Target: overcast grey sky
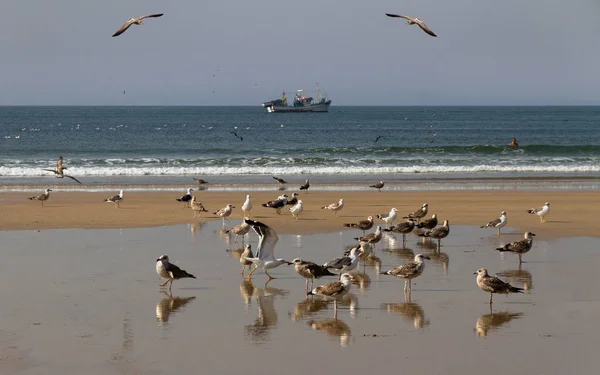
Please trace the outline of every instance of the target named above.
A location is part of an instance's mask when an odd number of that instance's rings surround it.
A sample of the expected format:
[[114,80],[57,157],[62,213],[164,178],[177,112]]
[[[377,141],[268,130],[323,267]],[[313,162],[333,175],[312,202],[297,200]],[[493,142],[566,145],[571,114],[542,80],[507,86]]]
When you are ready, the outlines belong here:
[[[0,20],[0,105],[256,105],[279,96],[282,90],[304,89],[315,95],[316,81],[337,105],[459,105],[600,104],[600,0],[362,0],[301,0],[227,0],[213,1],[183,0],[114,0],[92,1],[62,0],[4,0]],[[385,17],[386,12],[401,13],[421,18],[439,37],[433,39],[415,26],[407,26],[403,20]],[[116,38],[110,36],[130,17],[163,12],[163,18],[149,19]]]

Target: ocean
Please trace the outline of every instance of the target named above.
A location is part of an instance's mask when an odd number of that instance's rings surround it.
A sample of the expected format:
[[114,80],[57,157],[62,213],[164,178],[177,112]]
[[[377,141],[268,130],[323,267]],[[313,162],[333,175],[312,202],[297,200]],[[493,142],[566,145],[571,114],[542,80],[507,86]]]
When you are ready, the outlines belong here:
[[[217,186],[272,186],[271,176],[279,176],[295,184],[311,177],[312,184],[360,186],[381,180],[400,187],[462,186],[487,181],[486,186],[504,187],[506,182],[534,188],[544,181],[550,186],[558,187],[574,183],[581,188],[598,188],[600,178],[600,107],[344,107],[333,104],[329,113],[299,113],[269,114],[263,107],[160,107],[156,106],[118,107],[0,107],[0,176],[4,189],[53,184],[71,188],[79,188],[71,179],[58,180],[42,168],[53,168],[59,155],[63,156],[69,173],[81,180],[87,188],[114,189],[114,185],[127,185],[141,189],[167,188],[193,184],[192,177],[200,177]],[[514,136],[521,147],[513,149],[507,145]]]

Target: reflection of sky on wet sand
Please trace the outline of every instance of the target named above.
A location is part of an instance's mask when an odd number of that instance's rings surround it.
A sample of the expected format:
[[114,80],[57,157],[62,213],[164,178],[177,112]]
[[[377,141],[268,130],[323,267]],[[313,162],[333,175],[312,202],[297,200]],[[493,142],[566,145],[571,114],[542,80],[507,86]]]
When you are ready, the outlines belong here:
[[[472,373],[479,366],[517,373],[562,372],[600,365],[593,353],[600,331],[596,324],[600,303],[585,274],[595,274],[600,262],[595,239],[580,238],[546,241],[539,237],[520,269],[515,257],[505,257],[493,250],[496,233],[483,233],[475,228],[454,226],[439,251],[422,246],[420,239],[410,234],[404,247],[400,235],[396,235],[397,248],[380,247],[375,254],[380,264],[357,268],[350,293],[340,301],[336,320],[332,302],[305,296],[304,281],[291,267],[281,266],[271,272],[276,279],[265,285],[265,273],[256,272],[251,283],[240,277],[240,262],[228,249],[242,247],[224,241],[219,222],[209,222],[191,229],[188,225],[141,229],[113,230],[72,230],[0,232],[3,253],[0,274],[4,303],[0,312],[0,353],[7,353],[0,362],[0,373],[31,373],[68,374],[170,373],[172,367],[195,374],[200,367],[207,373],[260,372],[262,367],[250,365],[259,357],[268,356],[274,365],[292,374],[303,373],[305,360],[335,373],[369,371],[394,371],[388,359],[401,351],[403,358],[416,359],[402,362],[407,371]],[[288,260],[298,257],[320,263],[340,255],[360,232],[354,230],[318,235],[281,235],[275,254]],[[407,261],[419,252],[429,255],[424,274],[414,280],[410,302],[404,299],[402,279],[379,277],[375,266],[385,270]],[[525,294],[495,297],[491,313],[487,304],[488,296],[477,288],[473,272],[482,266],[514,285],[528,288]],[[199,277],[176,281],[171,296],[161,294],[153,260],[166,252],[174,262]],[[247,238],[255,250],[258,237],[251,232]],[[316,286],[335,280],[331,277],[314,281]],[[334,364],[327,360],[328,355],[340,356]],[[431,351],[445,353],[432,360]]]

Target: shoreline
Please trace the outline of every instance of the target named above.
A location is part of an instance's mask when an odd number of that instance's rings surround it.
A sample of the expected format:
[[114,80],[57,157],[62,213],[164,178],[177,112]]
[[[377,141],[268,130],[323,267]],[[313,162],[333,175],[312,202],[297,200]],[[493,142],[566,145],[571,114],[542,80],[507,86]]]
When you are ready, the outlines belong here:
[[[508,225],[503,232],[514,232],[505,237],[510,241],[517,240],[526,229],[547,238],[587,236],[600,238],[600,230],[596,224],[596,211],[592,203],[600,200],[599,191],[407,191],[318,191],[300,192],[300,198],[306,206],[299,220],[294,220],[286,209],[278,216],[273,209],[261,207],[261,203],[274,199],[283,192],[272,189],[268,191],[251,192],[253,207],[250,217],[267,223],[283,234],[301,234],[324,233],[353,229],[344,228],[343,224],[362,220],[371,215],[386,213],[393,207],[398,208],[398,219],[415,210],[425,202],[429,204],[428,218],[433,213],[437,214],[440,223],[447,219],[452,225],[467,225],[480,226],[498,217],[502,209],[508,212]],[[58,190],[51,193],[50,199],[41,206],[40,202],[26,199],[34,194],[22,192],[0,192],[0,231],[79,228],[88,229],[155,227],[203,222],[221,219],[211,214],[229,203],[236,207],[230,219],[229,228],[239,223],[242,216],[241,206],[246,194],[242,192],[197,191],[193,193],[210,212],[201,214],[199,218],[193,218],[191,210],[175,200],[184,193],[178,192],[125,192],[125,197],[119,209],[114,209],[112,203],[107,204],[102,201],[112,195],[105,192],[67,192]],[[551,202],[551,210],[546,223],[540,223],[539,217],[525,213],[526,209],[543,205],[546,201]],[[337,216],[319,207],[335,202],[344,197],[345,207]],[[482,236],[496,236],[496,229],[481,229]],[[375,225],[384,225],[383,221],[375,218]],[[295,190],[285,190],[289,195]]]

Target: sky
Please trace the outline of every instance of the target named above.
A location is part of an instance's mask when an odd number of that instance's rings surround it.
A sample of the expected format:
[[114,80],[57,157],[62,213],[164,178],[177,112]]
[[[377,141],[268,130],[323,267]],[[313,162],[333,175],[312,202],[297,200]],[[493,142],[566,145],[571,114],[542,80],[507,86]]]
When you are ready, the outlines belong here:
[[[194,0],[114,0],[92,1],[60,0],[3,0],[3,10],[0,14],[0,105],[259,105],[286,92],[302,89],[316,97],[316,83],[336,105],[600,105],[600,0],[369,0],[301,0],[223,0],[210,2]],[[421,18],[438,36],[434,38],[402,20],[386,17],[384,13],[399,13]],[[134,26],[117,38],[110,37],[129,18],[152,13],[164,13],[164,17],[145,20],[142,26]]]

